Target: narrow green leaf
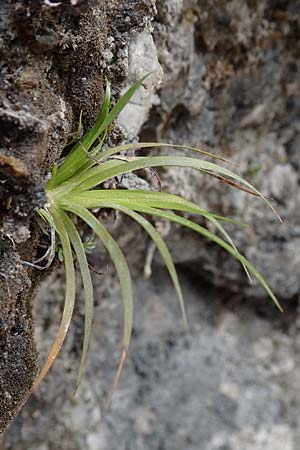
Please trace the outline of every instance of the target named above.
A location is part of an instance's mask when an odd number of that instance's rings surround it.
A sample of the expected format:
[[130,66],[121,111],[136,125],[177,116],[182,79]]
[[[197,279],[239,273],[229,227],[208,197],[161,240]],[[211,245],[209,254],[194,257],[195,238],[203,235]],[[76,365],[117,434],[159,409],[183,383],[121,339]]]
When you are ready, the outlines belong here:
[[60,184],[63,180],[69,178],[71,173],[76,173],[82,166],[86,160],[86,156],[84,152],[83,148],[88,151],[94,143],[106,129],[106,126],[104,124],[109,114],[111,94],[110,84],[108,80],[106,82],[106,89],[104,98],[102,106],[97,118],[95,124],[92,129],[85,134],[82,140],[76,143],[71,152],[67,156],[59,167],[54,181],[56,185]]
[[183,226],[191,229],[201,235],[211,240],[220,246],[224,249],[244,265],[249,271],[259,282],[266,291],[271,298],[278,309],[282,312],[283,310],[280,304],[265,280],[262,276],[250,262],[242,255],[230,245],[222,239],[217,236],[205,228],[197,224],[192,221],[185,218],[179,216],[174,213],[158,210],[158,209],[145,206],[141,206],[136,208],[137,211],[148,214],[161,217],[176,223]]
[[[112,201],[127,207],[132,210],[137,206],[146,206],[163,209],[175,210],[200,215],[212,223],[217,229],[236,251],[238,251],[233,241],[222,225],[217,220],[218,216],[216,217],[211,213],[198,207],[198,205],[179,196],[160,192],[148,191],[107,190],[95,190],[93,191],[88,191],[72,197],[75,201],[80,202],[88,208],[100,207],[102,205],[98,201]],[[252,280],[247,269],[243,264],[246,273],[250,281]],[[68,202],[67,197],[64,202]]]
[[[71,152],[65,159],[57,171],[53,186],[56,186],[70,178],[75,173],[86,163],[87,157],[82,148],[83,147],[87,150],[89,150],[96,140],[117,117],[127,104],[136,91],[142,84],[143,82],[150,74],[147,74],[130,87],[122,96],[109,113],[104,118],[103,107],[94,126],[84,137],[81,143],[76,144],[75,148]],[[104,100],[104,104],[106,107],[106,103]],[[110,90],[109,92],[109,98],[110,96]]]
[[[81,198],[85,198],[91,205],[92,200],[109,200],[118,202],[118,201],[134,203],[135,202],[145,204],[149,206],[173,210],[177,210],[194,214],[199,214],[208,219],[212,218],[229,222],[244,227],[249,226],[234,219],[212,213],[199,207],[196,203],[187,200],[180,196],[163,192],[136,190],[114,189],[113,190],[105,189],[101,190],[85,191],[79,194]],[[77,195],[71,194],[71,198],[77,197]],[[68,197],[68,195],[64,196],[66,202]]]
[[85,320],[84,337],[82,354],[80,366],[77,381],[77,387],[78,387],[82,379],[86,361],[90,340],[92,326],[94,307],[94,300],[93,287],[89,268],[86,257],[86,253],[78,231],[70,218],[64,211],[60,211],[62,219],[71,241],[72,246],[75,252],[80,269],[84,287],[85,309]]
[[232,165],[237,166],[234,163],[220,156],[207,151],[200,147],[196,148],[184,145],[171,144],[160,142],[140,142],[136,143],[124,144],[104,151],[100,154],[98,158],[99,162],[109,157],[111,157],[119,153],[124,151],[133,150],[157,148],[161,147],[164,148],[174,148],[184,150],[191,151],[219,160]]
[[[78,173],[74,175],[68,180],[61,184],[57,187],[53,189],[51,185],[47,184],[46,188],[46,192],[50,192],[52,196],[54,195],[58,198],[65,198],[68,194],[68,193],[73,191],[83,180],[85,180],[88,175],[89,170],[87,168],[85,171]],[[118,166],[120,162],[115,160],[109,160],[102,163],[103,170],[111,169],[112,168]]]
[[281,222],[281,220],[271,203],[253,186],[243,178],[231,171],[221,166],[214,163],[190,157],[164,156],[156,156],[152,157],[137,157],[134,161],[128,162],[120,162],[120,164],[110,169],[104,170],[101,165],[91,168],[88,175],[86,175],[85,180],[75,187],[73,191],[76,193],[88,190],[115,176],[149,167],[165,167],[172,166],[192,168],[204,172],[210,172],[214,174],[219,174],[224,175],[233,179],[252,190],[260,197],[264,200],[277,216]]
[[81,218],[85,222],[87,223],[102,242],[110,255],[116,269],[120,281],[124,305],[124,331],[123,344],[125,349],[127,349],[129,345],[132,330],[133,312],[133,298],[131,277],[129,269],[123,254],[119,246],[106,229],[95,217],[95,216],[82,206],[70,202],[65,207],[68,211],[72,212]]
[[148,73],[131,86],[121,97],[108,115],[106,119],[103,124],[105,130],[118,116],[123,110],[130,101],[133,96],[135,93],[145,80],[147,78],[152,74]]
[[[101,151],[103,142],[102,142],[90,152],[93,157],[97,160],[98,163],[103,163],[104,160],[117,154],[123,151],[134,150],[158,147],[175,148],[183,150],[188,150],[196,152],[213,158],[227,163],[232,165],[236,165],[228,160],[220,156],[211,153],[200,148],[195,148],[188,146],[172,144],[162,143],[149,143],[151,142],[143,143],[134,143],[121,145],[107,150],[101,153],[99,152]],[[89,161],[87,155],[87,160],[80,170],[79,177],[82,173],[82,178],[84,179],[83,171],[86,169],[95,165],[96,161],[91,159]]]
[[[99,189],[97,190],[85,191],[78,193],[71,193],[69,198],[75,198],[79,197],[86,200],[92,204],[93,200],[105,200],[118,201],[120,200],[130,202],[141,202],[150,206],[159,207],[164,207],[170,209],[175,209],[188,212],[207,215],[211,214],[194,203],[176,195],[163,192],[144,190],[106,189]],[[68,196],[64,196],[65,201],[68,201]]]
[[170,276],[173,282],[179,301],[181,309],[184,326],[187,328],[188,326],[186,314],[184,301],[176,269],[172,259],[171,255],[167,246],[162,238],[153,225],[142,216],[121,205],[107,203],[107,207],[110,207],[121,211],[129,216],[137,222],[141,226],[142,226],[149,235],[155,244],[160,253],[163,260],[168,270]]
[[[100,207],[110,208],[121,211],[130,217],[137,222],[140,226],[144,228],[151,238],[157,247],[169,272],[170,276],[172,280],[177,293],[182,313],[182,315],[185,327],[187,327],[187,321],[184,302],[178,278],[176,270],[170,253],[164,241],[153,225],[142,216],[136,213],[130,209],[122,205],[109,201],[102,201],[98,202],[97,206]],[[80,203],[84,205],[86,202],[81,200]]]
[[68,233],[61,218],[61,211],[52,206],[49,212],[53,218],[53,222],[60,238],[64,254],[64,262],[66,274],[66,285],[64,309],[61,322],[55,341],[44,365],[33,385],[32,392],[36,389],[47,373],[57,356],[61,348],[69,328],[73,312],[75,300],[75,275],[72,252],[69,239]]
[[[239,252],[236,248],[229,243],[229,244],[205,228],[197,224],[192,221],[182,217],[170,212],[164,211],[154,208],[136,203],[131,205],[126,204],[125,206],[134,208],[136,211],[161,217],[166,219],[177,223],[181,225],[189,228],[193,230],[216,243],[237,259],[242,265],[246,267],[249,272],[256,278],[266,291],[278,308],[282,311],[282,308],[278,301],[269,287],[265,280],[262,276],[248,260],[242,255]],[[80,202],[83,201],[86,207],[89,207],[85,198],[80,200],[80,196],[76,196],[76,201]]]

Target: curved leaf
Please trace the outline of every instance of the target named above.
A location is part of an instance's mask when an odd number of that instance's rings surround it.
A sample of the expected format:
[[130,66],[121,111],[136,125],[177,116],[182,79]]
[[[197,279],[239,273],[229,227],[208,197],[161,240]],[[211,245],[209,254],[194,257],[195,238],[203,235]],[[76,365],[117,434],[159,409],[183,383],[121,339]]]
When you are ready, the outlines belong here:
[[55,341],[44,365],[33,385],[32,391],[36,389],[47,373],[57,356],[61,348],[68,331],[70,324],[73,312],[75,300],[75,273],[71,248],[68,234],[63,221],[61,218],[61,211],[52,206],[49,212],[52,216],[55,227],[60,238],[64,254],[64,262],[66,274],[66,285],[64,309],[61,322]]
[[106,98],[102,108],[94,126],[84,137],[81,143],[78,143],[71,152],[65,159],[58,169],[54,181],[53,186],[56,186],[70,178],[86,161],[87,157],[82,148],[82,143],[85,149],[89,150],[96,140],[117,117],[127,104],[136,91],[142,84],[143,82],[150,74],[147,74],[131,86],[119,100],[109,113],[107,113],[107,104],[110,100],[110,95],[109,82],[107,85]]
[[[71,194],[70,199],[79,197],[86,199],[90,205],[93,200],[109,200],[118,202],[120,201],[134,204],[135,202],[145,204],[149,206],[173,210],[178,210],[184,212],[201,215],[208,219],[214,218],[218,220],[226,221],[241,226],[246,227],[249,226],[237,220],[216,214],[210,212],[200,207],[194,202],[187,200],[180,196],[163,192],[151,191],[116,189],[97,189],[99,190],[84,191],[79,194]],[[68,194],[65,194],[63,202],[68,202]]]
[[218,155],[212,153],[208,151],[206,146],[203,145],[202,148],[196,148],[184,145],[171,144],[160,142],[140,142],[136,143],[125,144],[103,151],[98,157],[99,162],[105,159],[124,151],[133,150],[137,150],[141,149],[162,147],[165,148],[173,148],[192,151],[224,162],[236,166],[236,164]]
[[260,197],[264,200],[277,216],[281,220],[273,206],[255,187],[238,175],[231,171],[217,164],[195,158],[179,156],[156,156],[152,157],[139,157],[130,162],[122,162],[118,165],[109,169],[103,169],[101,165],[91,168],[89,172],[85,177],[83,181],[73,188],[73,192],[76,193],[88,190],[95,187],[108,179],[125,173],[150,167],[166,167],[171,166],[192,168],[204,172],[210,172],[214,174],[221,174],[233,179],[252,190]]
[[233,256],[245,266],[249,271],[259,282],[266,291],[271,298],[278,309],[282,312],[283,310],[280,304],[270,288],[263,277],[249,261],[229,244],[203,227],[185,218],[179,216],[173,213],[168,212],[159,210],[155,208],[145,207],[142,206],[136,210],[142,212],[156,216],[162,217],[173,222],[191,229],[196,232],[206,237],[214,242],[220,246]]
[[119,246],[106,229],[95,217],[94,215],[85,208],[70,202],[64,207],[69,211],[74,213],[90,226],[93,231],[99,238],[102,242],[107,250],[113,262],[120,280],[121,287],[124,305],[124,333],[123,342],[124,348],[128,348],[131,336],[133,316],[133,297],[131,277],[129,269],[123,254]]
[[84,368],[85,366],[92,328],[94,305],[94,300],[93,287],[89,267],[87,262],[85,250],[79,234],[74,224],[67,214],[63,211],[61,211],[61,216],[71,241],[72,246],[75,252],[80,269],[84,287],[85,309],[85,320],[84,337],[81,361],[77,381],[77,387],[78,387],[82,379]]
[[[238,251],[232,239],[221,224],[216,220],[221,217],[215,216],[209,212],[204,210],[194,203],[186,200],[179,196],[158,192],[146,191],[148,192],[140,191],[112,190],[96,190],[92,191],[89,191],[73,196],[72,199],[84,205],[88,208],[104,207],[104,202],[113,201],[132,210],[140,206],[147,206],[157,208],[175,210],[183,212],[187,212],[200,215],[210,221],[230,244],[234,250]],[[243,266],[245,271],[251,283],[251,278],[248,270],[244,264]],[[67,198],[64,202],[68,202]]]
[[129,216],[139,224],[149,235],[157,247],[168,270],[178,296],[179,301],[181,309],[183,320],[185,326],[187,329],[187,320],[184,302],[176,270],[170,253],[166,244],[152,224],[143,217],[130,209],[122,205],[108,201],[105,201],[98,204],[99,207],[111,208],[117,210],[119,210]]

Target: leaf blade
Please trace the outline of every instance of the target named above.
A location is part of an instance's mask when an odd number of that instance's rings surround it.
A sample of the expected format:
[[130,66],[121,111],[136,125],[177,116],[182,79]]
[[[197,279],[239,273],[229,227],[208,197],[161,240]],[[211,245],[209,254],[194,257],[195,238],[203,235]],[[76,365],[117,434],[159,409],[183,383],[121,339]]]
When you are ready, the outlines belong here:
[[73,258],[69,238],[63,222],[60,215],[60,211],[54,207],[51,207],[50,212],[58,234],[59,234],[64,253],[64,262],[66,274],[66,283],[65,300],[63,313],[60,326],[54,343],[46,360],[32,387],[31,392],[35,390],[44,378],[51,367],[59,352],[62,346],[68,331],[72,317],[75,303],[75,272],[73,262]]
[[105,159],[113,156],[121,152],[131,150],[148,149],[160,147],[167,148],[174,148],[184,150],[192,151],[224,162],[232,165],[236,166],[236,164],[220,156],[207,151],[202,148],[197,148],[185,145],[172,144],[161,142],[140,142],[136,143],[133,143],[120,145],[116,147],[106,150],[99,155],[99,162]]
[[195,169],[201,172],[210,172],[227,176],[231,178],[252,190],[260,197],[264,200],[277,216],[281,220],[273,206],[265,196],[247,181],[230,170],[214,163],[195,158],[179,156],[155,156],[151,157],[139,157],[132,161],[124,161],[112,168],[111,169],[103,170],[100,165],[92,168],[84,180],[74,187],[73,192],[81,192],[93,188],[107,180],[115,176],[149,167],[167,167],[169,166],[184,167]]
[[170,276],[175,288],[178,298],[182,314],[184,324],[185,328],[188,328],[187,318],[186,313],[185,306],[181,289],[176,269],[172,259],[171,255],[167,246],[164,241],[159,234],[152,224],[141,215],[120,204],[114,203],[110,201],[105,201],[97,205],[100,207],[110,208],[121,211],[130,217],[138,223],[149,235],[155,244],[158,249],[167,268]]
[[117,272],[120,281],[124,306],[124,323],[123,346],[127,349],[129,345],[132,330],[133,314],[133,295],[131,278],[129,269],[123,254],[118,245],[106,229],[95,217],[95,216],[82,206],[80,206],[70,202],[64,207],[69,211],[74,213],[90,226],[93,231],[99,238],[104,245],[111,257]]
[[[86,199],[91,204],[92,200],[110,200],[118,202],[118,201],[134,203],[135,202],[149,205],[155,207],[174,210],[178,210],[184,212],[188,212],[194,214],[199,214],[208,219],[212,217],[216,219],[230,222],[244,227],[249,226],[242,223],[237,220],[216,214],[210,212],[201,208],[194,202],[187,200],[180,196],[163,192],[153,191],[114,189],[97,189],[99,190],[84,191],[78,195],[71,194],[71,198],[76,198],[79,196]],[[68,196],[66,196],[64,201],[68,201]]]
[[192,221],[172,213],[166,211],[162,211],[158,209],[142,205],[134,205],[135,212],[136,211],[164,218],[171,221],[183,226],[189,228],[207,238],[211,240],[220,246],[234,257],[244,265],[249,271],[259,282],[271,298],[278,309],[282,312],[283,310],[280,304],[265,280],[259,272],[255,268],[239,251],[234,248],[228,243],[200,225]]
[[[105,201],[105,202],[113,200],[122,205],[132,210],[137,206],[147,206],[157,208],[175,210],[182,212],[187,212],[200,215],[213,224],[236,251],[238,250],[231,237],[217,219],[222,219],[222,217],[213,215],[213,214],[201,208],[196,204],[178,196],[161,192],[147,191],[106,190],[95,190],[93,191],[88,191],[74,197],[73,198],[80,202],[82,199],[86,207],[91,208],[100,206],[99,200]],[[251,278],[247,268],[243,265],[245,271],[251,283]]]
[[151,214],[157,216],[162,217],[178,224],[186,227],[191,229],[204,236],[216,243],[242,263],[249,271],[259,282],[271,298],[279,310],[283,312],[282,307],[265,280],[262,276],[252,264],[242,255],[238,251],[233,249],[229,244],[203,227],[187,219],[181,217],[175,214],[153,208],[145,207],[139,207],[139,212],[143,212],[147,214]]
[[[117,117],[130,100],[136,91],[142,84],[143,82],[150,74],[147,74],[131,86],[121,97],[111,111],[105,115],[106,105],[107,101],[105,100],[99,115],[94,126],[84,137],[82,141],[76,144],[74,148],[65,159],[59,167],[58,169],[52,186],[56,186],[69,179],[82,165],[86,163],[88,157],[82,149],[82,145],[87,150],[89,150],[96,140],[108,127]],[[110,89],[108,95],[110,100]]]
[[69,235],[72,246],[75,252],[82,276],[82,279],[84,287],[85,309],[85,321],[84,336],[81,360],[76,384],[76,388],[78,387],[82,379],[87,357],[92,328],[94,305],[94,297],[92,281],[84,247],[78,232],[74,224],[67,214],[63,211],[61,211],[61,216]]

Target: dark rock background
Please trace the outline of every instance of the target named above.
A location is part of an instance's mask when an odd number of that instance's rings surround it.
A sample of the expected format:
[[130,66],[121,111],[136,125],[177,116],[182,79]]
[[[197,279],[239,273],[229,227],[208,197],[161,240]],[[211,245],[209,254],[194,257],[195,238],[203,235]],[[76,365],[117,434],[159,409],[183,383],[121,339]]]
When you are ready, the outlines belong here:
[[[228,228],[240,248],[262,273],[283,303],[286,313],[280,316],[258,286],[249,284],[239,265],[216,247],[177,228],[171,229],[168,240],[176,261],[180,265],[191,324],[190,334],[183,333],[174,293],[161,267],[149,283],[140,280],[148,243],[130,222],[108,218],[108,224],[118,237],[137,276],[135,329],[131,351],[110,414],[105,414],[103,406],[119,357],[121,333],[121,312],[118,286],[110,269],[106,276],[93,277],[98,295],[94,334],[86,376],[76,398],[71,396],[79,362],[83,329],[83,311],[78,280],[78,304],[73,326],[63,351],[54,368],[7,433],[2,446],[7,450],[78,450],[150,449],[225,450],[295,450],[300,449],[298,353],[299,327],[298,321],[300,216],[299,163],[299,89],[300,1],[158,0],[156,17],[154,1],[146,0],[103,2],[62,2],[61,7],[47,6],[41,1],[15,2],[7,0],[1,6],[1,103],[1,227],[0,316],[1,320],[0,393],[3,427],[25,396],[36,372],[35,346],[32,337],[31,296],[42,275],[27,270],[21,260],[32,260],[44,245],[32,220],[33,211],[43,202],[43,188],[49,167],[58,157],[70,135],[75,129],[80,107],[86,111],[86,127],[92,122],[101,101],[104,73],[112,80],[116,95],[137,77],[155,67],[155,76],[133,101],[127,114],[120,116],[119,124],[130,139],[136,136],[141,126],[141,139],[160,139],[197,146],[203,142],[240,165],[240,172],[274,200],[274,204],[284,221],[282,226],[261,201],[208,178],[183,169],[162,171],[161,176],[165,190],[182,193],[210,210],[240,218],[252,226],[246,229]],[[45,281],[34,301],[36,342],[42,358],[46,356],[59,322],[63,298],[63,272],[59,271]],[[27,370],[12,401],[3,382],[10,384],[20,367]],[[96,268],[106,267],[107,259],[94,255]],[[6,357],[19,344],[15,358],[8,363]],[[124,179],[130,184],[144,181]]]

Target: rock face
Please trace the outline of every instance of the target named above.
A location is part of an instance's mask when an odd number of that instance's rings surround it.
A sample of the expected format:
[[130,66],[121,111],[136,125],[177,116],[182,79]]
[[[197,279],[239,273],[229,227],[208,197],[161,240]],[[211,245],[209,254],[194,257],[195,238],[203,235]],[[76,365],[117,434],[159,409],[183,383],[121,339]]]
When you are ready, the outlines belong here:
[[[240,165],[240,172],[271,198],[284,221],[282,226],[261,201],[208,178],[185,170],[166,170],[161,175],[163,187],[170,192],[180,193],[210,210],[237,217],[252,226],[248,229],[228,228],[240,248],[262,273],[280,298],[291,301],[299,292],[300,282],[299,259],[300,229],[299,150],[299,1],[187,0],[157,0],[71,1],[29,0],[22,2],[3,0],[1,4],[0,33],[1,69],[0,92],[0,402],[0,432],[6,428],[24,400],[37,372],[37,355],[33,337],[32,298],[35,287],[43,276],[25,265],[24,260],[31,261],[44,252],[47,245],[33,219],[35,210],[45,202],[44,187],[49,170],[76,129],[80,109],[84,110],[84,124],[87,128],[94,120],[102,99],[104,74],[110,79],[117,97],[125,86],[147,71],[155,70],[155,74],[119,120],[129,139],[135,139],[151,108],[150,118],[141,131],[141,139],[165,140],[197,146],[203,142]],[[191,289],[189,277],[185,282],[194,322],[191,336],[176,331],[171,295],[163,275],[147,287],[140,282],[136,294],[146,302],[138,307],[132,352],[123,376],[123,383],[115,397],[112,414],[104,418],[102,404],[113,378],[119,354],[119,312],[115,301],[119,294],[112,277],[95,278],[96,289],[102,301],[98,305],[101,316],[94,320],[97,339],[92,344],[86,377],[76,399],[69,399],[75,380],[83,332],[82,307],[77,308],[74,327],[53,370],[6,437],[6,450],[132,449],[245,450],[295,450],[299,445],[298,323],[276,322],[276,329],[256,308],[238,310],[231,305],[245,294],[259,299],[263,294],[258,286],[249,286],[239,265],[214,246],[178,229],[172,229],[168,239],[176,262],[227,291],[237,291],[229,306],[215,288]],[[62,279],[53,277],[36,300],[36,333],[39,350],[44,358],[52,342],[60,316],[63,288]],[[140,266],[146,242],[127,221],[120,220],[116,231],[127,250],[134,271]],[[125,178],[124,185],[146,186],[145,180]],[[155,2],[158,9],[151,34],[150,22],[155,14]],[[164,330],[158,328],[163,318]],[[159,97],[154,91],[160,85]]]
[[[179,191],[210,210],[240,218],[252,228],[239,230],[233,228],[231,232],[238,246],[266,278],[279,297],[289,299],[298,294],[300,286],[300,263],[298,250],[300,243],[299,134],[299,37],[299,1],[280,2],[268,0],[253,2],[241,0],[221,1],[194,1],[162,0],[157,3],[158,14],[154,36],[161,64],[165,74],[160,93],[161,104],[153,111],[152,118],[146,125],[143,136],[196,146],[202,142],[209,144],[216,153],[226,156],[240,165],[239,172],[257,186],[264,194],[273,198],[273,202],[284,222],[281,226],[273,213],[263,202],[215,181],[186,170],[170,170],[164,175],[165,186],[175,192]],[[188,234],[186,241],[180,233],[170,240],[177,262],[187,263],[189,267],[223,286],[241,289],[253,296],[259,296],[263,293],[257,286],[249,287],[240,267],[213,245],[208,245]]]
[[[105,413],[104,404],[115,373],[120,351],[122,309],[119,288],[112,278],[95,276],[97,305],[95,313],[93,338],[84,379],[75,399],[72,395],[81,351],[84,307],[79,301],[70,333],[62,352],[51,371],[6,435],[4,450],[49,450],[53,449],[68,450],[156,450],[160,448],[168,450],[297,450],[300,442],[299,403],[300,362],[299,353],[299,322],[283,316],[258,316],[258,309],[240,304],[237,296],[225,302],[224,290],[214,288],[180,273],[191,327],[187,334],[181,325],[179,307],[170,281],[161,267],[147,283],[140,279],[135,282],[136,305],[133,338],[130,351],[118,389],[115,394],[110,412]],[[61,314],[59,304],[64,300],[61,278],[52,276],[40,291],[36,299],[37,339],[41,357],[45,358],[49,347],[49,339],[53,339]]]

